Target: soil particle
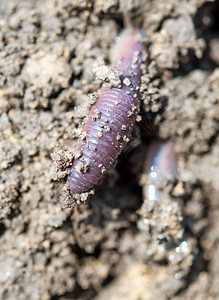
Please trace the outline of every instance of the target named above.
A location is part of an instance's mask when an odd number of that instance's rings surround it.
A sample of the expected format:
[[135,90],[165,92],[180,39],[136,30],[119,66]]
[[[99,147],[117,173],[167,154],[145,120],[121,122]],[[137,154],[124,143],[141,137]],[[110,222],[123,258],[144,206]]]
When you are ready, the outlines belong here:
[[58,53],[59,49],[56,49],[56,53],[52,54],[52,49],[48,48],[38,52],[33,54],[32,57],[28,58],[23,69],[23,76],[28,77],[28,81],[32,84],[38,88],[42,88],[47,87],[48,83],[56,85],[61,85],[62,87],[66,87],[71,76],[71,69],[69,65],[66,61],[64,57],[59,57]]
[[203,39],[197,39],[196,36],[194,25],[191,18],[187,14],[174,19],[165,20],[159,33],[154,34],[151,38],[153,43],[151,47],[151,59],[156,59],[157,63],[160,68],[178,68],[178,60],[179,56],[184,56],[188,55],[188,51],[193,51],[198,58],[201,58],[203,51],[205,45]]
[[53,153],[52,154],[52,158],[56,165],[56,174],[57,178],[62,179],[60,178],[65,178],[69,173],[70,175],[70,166],[72,165],[72,161],[74,156],[69,152],[64,152],[61,150],[58,151]]
[[160,242],[174,240],[178,242],[182,239],[183,231],[181,225],[183,219],[180,205],[172,199],[170,200],[165,199],[162,199],[162,203],[158,203],[154,201],[149,201],[145,198],[145,203],[143,204],[139,213],[143,217],[139,225],[141,230],[145,230],[147,233],[152,235],[154,239],[156,239]]
[[115,68],[114,67],[106,66],[103,60],[98,60],[93,66],[92,70],[95,75],[96,75],[98,79],[100,79],[109,83],[109,87],[121,87],[121,81],[120,77],[122,74],[122,72]]
[[[171,113],[171,121],[174,126],[172,129],[168,129],[168,135],[173,134],[178,141],[179,136],[183,136],[183,140],[181,140],[181,152],[201,153],[205,153],[209,152],[213,140],[216,138],[218,129],[217,123],[218,107],[218,89],[217,85],[218,75],[218,69],[216,69],[207,79],[207,75],[205,72],[198,70],[193,71],[185,78],[176,78],[170,81],[171,88],[169,85],[169,104],[165,114],[166,116],[168,109],[172,110],[172,108],[181,107],[175,116]],[[167,137],[167,132],[165,128],[165,121],[159,130],[162,137]],[[181,117],[183,126],[179,127],[177,123]],[[188,87],[182,91],[181,87],[185,85]],[[195,94],[196,101],[192,101]],[[175,133],[172,132],[173,128],[176,128]],[[184,100],[184,105],[179,104]],[[204,121],[208,119],[208,122]],[[182,83],[185,79],[186,81]]]

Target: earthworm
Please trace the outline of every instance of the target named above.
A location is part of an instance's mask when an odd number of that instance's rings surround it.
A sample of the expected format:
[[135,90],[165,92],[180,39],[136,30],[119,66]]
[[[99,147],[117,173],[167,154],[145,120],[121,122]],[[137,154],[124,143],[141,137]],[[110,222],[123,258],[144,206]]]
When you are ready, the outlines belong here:
[[165,183],[176,178],[176,157],[173,143],[169,141],[164,142],[157,140],[153,141],[149,147],[146,163],[145,170],[146,168],[146,178],[144,188],[144,192],[145,196],[148,200],[160,202],[162,199],[160,189],[163,185]]
[[183,222],[183,212],[181,199],[176,198],[172,199],[173,185],[175,184],[177,175],[176,160],[176,156],[173,143],[169,141],[155,140],[149,146],[148,152],[145,160],[143,174],[141,180],[141,184],[143,187],[143,203],[139,211],[138,211],[141,216],[138,224],[139,228],[145,230],[158,241],[167,243],[168,241],[167,248],[172,247],[172,242],[177,243],[182,239],[184,230],[182,222]]
[[79,194],[88,191],[94,187],[110,167],[128,142],[140,108],[140,97],[139,90],[142,73],[142,64],[146,59],[147,55],[144,48],[140,40],[142,36],[142,30],[138,29],[128,29],[123,31],[114,49],[112,63],[116,62],[116,69],[120,71],[122,75],[120,77],[121,83],[120,87],[103,87],[100,91],[97,101],[92,107],[83,129],[83,135],[79,140],[76,153],[73,160],[69,176],[67,180],[70,190]]

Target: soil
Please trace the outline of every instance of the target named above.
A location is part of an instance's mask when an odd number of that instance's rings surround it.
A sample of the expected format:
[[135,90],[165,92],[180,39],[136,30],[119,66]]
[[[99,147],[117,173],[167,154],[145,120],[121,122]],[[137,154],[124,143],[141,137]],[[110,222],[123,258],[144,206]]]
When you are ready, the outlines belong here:
[[[219,299],[219,241],[218,237],[219,227],[219,141],[218,132],[219,110],[219,1],[195,0],[159,0],[155,1],[143,0],[134,1],[112,0],[108,1],[50,0],[1,0],[0,5],[0,209],[0,299],[66,300],[71,299],[111,299],[144,300]],[[114,166],[86,201],[63,197],[64,178],[58,181],[51,155],[55,152],[58,159],[67,153],[65,164],[69,164],[77,142],[75,135],[80,129],[90,109],[90,94],[97,92],[101,84],[94,76],[91,67],[101,59],[109,66],[111,48],[122,29],[129,26],[143,28],[147,34],[150,57],[147,73],[142,79],[141,121],[134,127],[133,138]],[[141,182],[146,154],[151,141],[157,137],[174,142],[178,160],[177,181],[166,187],[172,198],[164,200],[160,207],[153,207],[145,199]],[[164,232],[162,222],[168,223]]]

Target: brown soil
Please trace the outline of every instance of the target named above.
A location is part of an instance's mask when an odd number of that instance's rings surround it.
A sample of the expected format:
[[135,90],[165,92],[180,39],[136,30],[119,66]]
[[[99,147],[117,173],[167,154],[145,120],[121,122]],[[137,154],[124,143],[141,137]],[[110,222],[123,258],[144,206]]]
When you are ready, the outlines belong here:
[[[141,300],[219,299],[219,241],[218,237],[219,227],[219,145],[218,131],[219,109],[219,25],[218,21],[219,1],[195,0],[121,1],[43,0],[1,0],[0,6],[0,299],[31,299],[52,300],[82,299]],[[50,153],[61,150],[58,154],[67,153],[70,159],[77,142],[73,135],[81,126],[89,110],[87,106],[89,94],[97,91],[101,83],[93,77],[92,65],[102,57],[107,65],[110,60],[110,50],[121,29],[127,26],[141,26],[147,32],[151,59],[147,74],[142,79],[142,100],[141,111],[142,121],[135,127],[132,140],[125,152],[121,154],[115,167],[111,169],[85,204],[69,208],[62,208],[76,201],[69,199],[61,204],[63,182],[54,179],[55,167]],[[180,199],[182,206],[176,206],[176,201],[164,203],[159,216],[160,208],[148,208],[147,200],[143,198],[141,182],[143,160],[150,141],[158,136],[174,142],[178,157],[178,182],[172,185],[172,196]],[[168,220],[168,212],[175,225],[167,224],[168,232],[161,237],[162,219]],[[167,240],[174,231],[178,240]],[[184,218],[180,229],[176,217]],[[149,220],[150,226],[145,226],[145,220]],[[151,218],[156,219],[153,229]]]

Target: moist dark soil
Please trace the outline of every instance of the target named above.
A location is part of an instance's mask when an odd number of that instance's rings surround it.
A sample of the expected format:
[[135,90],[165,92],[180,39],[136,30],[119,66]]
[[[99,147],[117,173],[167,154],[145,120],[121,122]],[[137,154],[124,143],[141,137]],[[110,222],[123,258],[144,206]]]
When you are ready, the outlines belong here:
[[[73,299],[149,300],[219,299],[219,144],[218,130],[219,112],[219,1],[193,0],[136,0],[85,1],[73,0],[1,0],[0,5],[0,299],[62,300]],[[121,30],[130,26],[143,28],[147,34],[150,57],[147,74],[142,77],[141,99],[141,121],[135,126],[132,139],[115,164],[84,203],[78,204],[72,199],[63,197],[64,179],[57,182],[52,154],[56,151],[68,151],[70,158],[78,142],[73,133],[80,129],[89,111],[89,94],[98,91],[100,84],[92,72],[92,65],[101,58],[109,65],[111,49]],[[178,166],[176,181],[166,188],[172,199],[164,199],[160,207],[150,206],[143,192],[145,183],[141,179],[145,171],[142,167],[147,159],[147,150],[151,142],[158,138],[172,141],[175,146]]]

